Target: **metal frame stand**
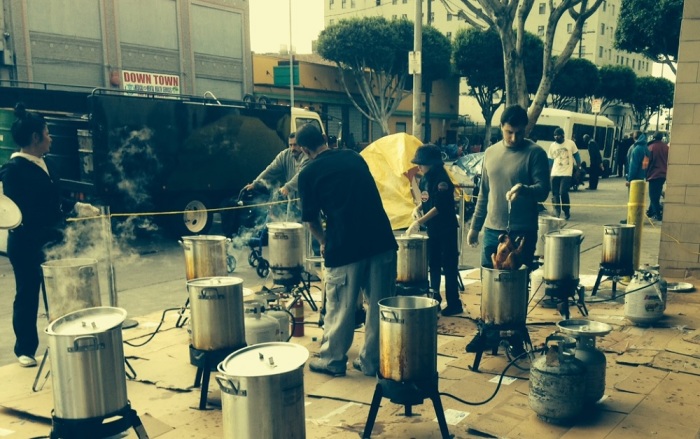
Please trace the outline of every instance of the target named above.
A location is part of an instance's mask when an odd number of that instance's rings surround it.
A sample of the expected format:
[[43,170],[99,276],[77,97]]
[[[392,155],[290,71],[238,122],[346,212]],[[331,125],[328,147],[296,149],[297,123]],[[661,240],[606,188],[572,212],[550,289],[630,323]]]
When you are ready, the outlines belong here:
[[135,410],[134,411],[128,402],[126,407],[113,414],[94,418],[80,419],[62,419],[52,415],[52,429],[49,437],[52,439],[89,439],[106,438],[114,436],[127,430],[132,427],[139,439],[148,439],[149,437],[142,423]]
[[[634,274],[634,270],[630,267],[626,268],[614,267],[603,264],[601,264],[599,270],[595,283],[590,295],[587,299],[588,302],[599,302],[609,300],[615,301],[617,298],[617,283],[620,277],[631,276]],[[603,295],[598,296],[600,284],[601,284],[603,276],[607,276],[608,280],[612,280],[612,288],[610,297],[603,297]]]
[[378,372],[377,376],[378,380],[372,401],[367,421],[362,437],[364,439],[369,439],[378,413],[382,398],[389,398],[392,403],[404,405],[404,415],[408,417],[413,416],[412,410],[412,406],[422,404],[425,399],[429,398],[433,403],[442,438],[447,439],[451,438],[448,428],[440,398],[438,387],[438,374],[423,381],[399,382],[383,378]]
[[[585,303],[585,288],[579,284],[579,279],[564,279],[566,280],[550,281],[545,280],[546,285],[545,290],[545,296],[550,296],[553,303],[563,318],[568,320],[570,317],[570,310],[569,312],[570,301],[576,305],[580,313],[585,317],[589,315]],[[578,299],[573,300],[577,295]]]
[[506,349],[511,349],[516,356],[520,354],[521,350],[531,352],[534,350],[525,322],[519,324],[499,325],[487,324],[482,319],[477,320],[478,335],[483,341],[483,348],[475,352],[475,358],[470,370],[475,372],[479,372],[479,366],[484,351],[491,350],[492,355],[498,355],[498,348],[504,344]]
[[219,363],[223,361],[227,356],[239,349],[246,347],[247,345],[213,351],[207,351],[196,349],[190,344],[190,360],[191,364],[197,366],[197,369],[193,386],[195,388],[201,388],[198,410],[206,410],[207,405],[210,376],[211,371],[215,371]]

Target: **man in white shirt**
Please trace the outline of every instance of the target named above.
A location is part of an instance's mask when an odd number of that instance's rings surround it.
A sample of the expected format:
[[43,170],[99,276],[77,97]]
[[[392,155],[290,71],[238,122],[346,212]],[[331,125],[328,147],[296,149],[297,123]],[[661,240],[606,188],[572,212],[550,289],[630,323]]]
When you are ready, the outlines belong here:
[[550,168],[552,199],[552,203],[556,213],[556,217],[560,217],[562,209],[566,220],[570,220],[570,203],[569,190],[574,169],[580,167],[580,157],[577,146],[572,140],[564,138],[564,131],[560,128],[556,128],[554,132],[554,137],[555,141],[549,146],[548,155]]

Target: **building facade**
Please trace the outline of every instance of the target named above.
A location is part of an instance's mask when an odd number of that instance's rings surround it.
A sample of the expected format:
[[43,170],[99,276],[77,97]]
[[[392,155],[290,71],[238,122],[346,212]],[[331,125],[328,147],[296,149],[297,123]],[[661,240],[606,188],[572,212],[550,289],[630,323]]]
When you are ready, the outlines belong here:
[[50,84],[50,87],[135,88],[158,92],[203,95],[207,90],[222,98],[239,99],[252,92],[252,59],[250,55],[249,24],[249,2],[242,0],[0,0],[0,32],[3,36],[0,42],[0,80],[3,85]]

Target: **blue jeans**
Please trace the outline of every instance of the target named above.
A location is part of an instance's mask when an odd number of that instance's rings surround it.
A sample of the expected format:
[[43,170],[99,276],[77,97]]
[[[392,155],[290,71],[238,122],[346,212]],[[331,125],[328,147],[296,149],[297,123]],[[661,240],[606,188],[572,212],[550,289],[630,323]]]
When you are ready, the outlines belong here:
[[326,297],[326,314],[324,320],[324,334],[319,354],[320,361],[324,363],[324,367],[334,372],[345,372],[348,360],[347,353],[352,344],[355,326],[355,313],[360,292],[363,291],[368,303],[365,326],[365,340],[359,356],[363,372],[367,375],[374,375],[379,369],[379,310],[378,303],[381,299],[394,296],[396,275],[396,250],[391,250],[353,263],[338,267],[326,267],[325,277]]
[[[532,231],[511,231],[509,235],[512,241],[521,236],[524,240],[523,252],[521,253],[523,263],[529,266],[530,270],[534,269],[534,254],[537,242],[537,230]],[[485,228],[483,232],[482,246],[481,263],[483,267],[493,268],[491,257],[497,251],[498,243],[498,237],[502,234],[507,232]]]

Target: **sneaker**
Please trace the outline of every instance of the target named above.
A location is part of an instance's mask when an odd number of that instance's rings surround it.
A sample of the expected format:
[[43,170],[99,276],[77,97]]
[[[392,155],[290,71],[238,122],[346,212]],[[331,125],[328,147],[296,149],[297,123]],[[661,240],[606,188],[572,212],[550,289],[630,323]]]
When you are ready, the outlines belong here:
[[565,220],[570,220],[570,214],[565,214]]
[[37,365],[37,361],[33,357],[24,355],[22,355],[18,357],[18,361],[21,367],[33,367]]
[[341,371],[335,371],[328,369],[326,365],[325,366],[320,358],[317,358],[312,360],[309,364],[309,369],[313,372],[320,373],[328,375],[335,377],[342,377],[346,375],[345,370]]
[[368,376],[376,376],[376,373],[367,373],[363,371],[362,365],[360,360],[359,357],[354,360],[353,359],[352,365],[355,370],[359,371],[365,375]]
[[467,344],[466,348],[466,352],[471,353],[482,352],[487,349],[486,343],[486,339],[478,332],[471,341]]
[[441,311],[442,316],[452,316],[463,313],[463,309],[461,305],[461,304],[457,306],[455,306],[449,305]]

